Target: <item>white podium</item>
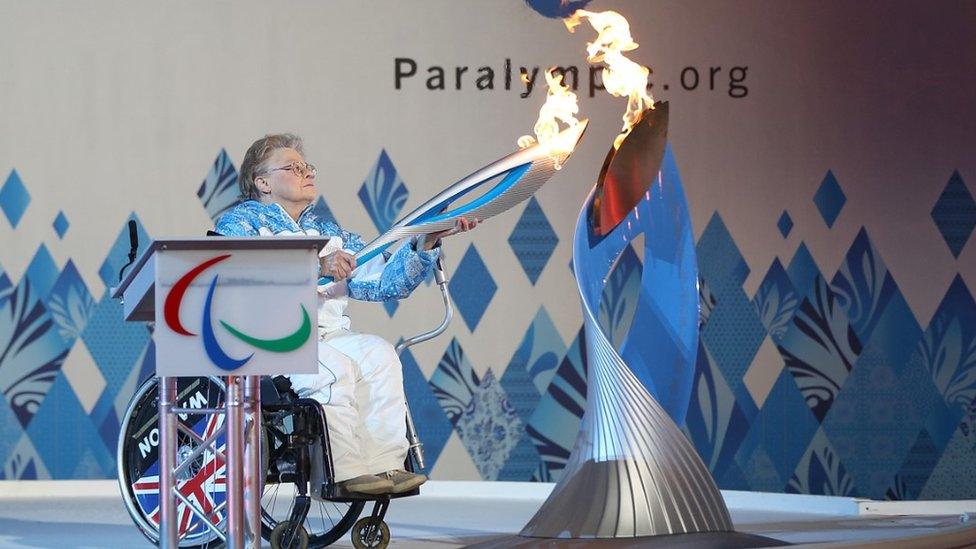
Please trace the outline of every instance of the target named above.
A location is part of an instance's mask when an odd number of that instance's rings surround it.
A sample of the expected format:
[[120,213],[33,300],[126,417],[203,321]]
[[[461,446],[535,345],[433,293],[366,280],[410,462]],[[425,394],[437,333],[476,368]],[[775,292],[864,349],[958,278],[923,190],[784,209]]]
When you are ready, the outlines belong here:
[[[247,238],[205,237],[184,239],[159,239],[152,243],[113,292],[113,297],[122,298],[125,321],[155,322],[156,372],[160,378],[159,419],[160,444],[159,448],[160,548],[178,548],[177,499],[187,506],[232,549],[260,548],[262,478],[260,376],[317,373],[317,307],[318,253],[328,240],[323,237],[265,237]],[[221,455],[214,442],[226,430],[226,467],[227,491],[224,530],[177,490],[175,478],[207,449]],[[176,405],[176,384],[178,376],[220,376],[225,378],[226,392],[224,408],[183,410]],[[224,425],[205,439],[179,424],[177,414],[188,413],[225,414]],[[177,429],[195,439],[198,444],[192,452],[177,461]]]

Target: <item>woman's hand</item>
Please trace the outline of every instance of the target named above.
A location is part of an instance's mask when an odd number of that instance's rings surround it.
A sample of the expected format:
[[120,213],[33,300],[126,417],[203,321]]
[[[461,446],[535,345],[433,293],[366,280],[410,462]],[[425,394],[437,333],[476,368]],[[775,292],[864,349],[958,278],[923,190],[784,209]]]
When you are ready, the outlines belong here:
[[440,231],[427,235],[424,248],[428,250],[432,249],[440,239],[474,229],[479,224],[479,220],[475,218],[470,219],[463,217],[457,219],[453,228]]
[[356,261],[353,255],[343,250],[338,250],[320,258],[320,274],[323,276],[331,276],[335,281],[339,281],[348,277],[356,267]]

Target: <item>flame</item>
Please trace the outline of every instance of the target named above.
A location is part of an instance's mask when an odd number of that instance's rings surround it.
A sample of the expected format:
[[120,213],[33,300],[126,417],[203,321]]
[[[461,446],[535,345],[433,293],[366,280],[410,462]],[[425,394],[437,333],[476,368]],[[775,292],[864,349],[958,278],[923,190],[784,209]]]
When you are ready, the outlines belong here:
[[[556,160],[555,169],[561,169],[559,157],[570,152],[575,148],[576,140],[564,139],[556,139],[561,132],[560,122],[568,128],[576,128],[581,122],[575,116],[579,111],[577,95],[571,91],[569,87],[562,83],[563,75],[557,75],[554,66],[544,72],[548,89],[546,101],[540,109],[538,118],[533,129],[535,136],[525,135],[518,139],[518,146],[523,149],[537,143],[549,147],[548,155]],[[523,80],[527,76],[523,74]]]
[[615,139],[614,148],[618,148],[629,133],[643,111],[653,107],[654,99],[647,90],[649,69],[625,57],[622,53],[636,49],[638,45],[631,36],[629,24],[623,16],[614,11],[594,12],[579,9],[563,21],[571,33],[585,18],[598,33],[595,41],[587,43],[588,63],[605,63],[602,73],[603,84],[607,92],[617,97],[628,96],[627,108],[622,118],[624,123],[620,135]]

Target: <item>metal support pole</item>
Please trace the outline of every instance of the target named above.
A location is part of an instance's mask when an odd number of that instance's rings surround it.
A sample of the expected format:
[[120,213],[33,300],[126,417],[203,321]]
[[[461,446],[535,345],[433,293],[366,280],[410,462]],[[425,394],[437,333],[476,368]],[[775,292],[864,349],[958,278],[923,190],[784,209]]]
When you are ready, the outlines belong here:
[[[443,254],[437,261],[433,271],[436,283],[440,289],[445,309],[445,317],[439,326],[432,330],[402,341],[395,348],[395,352],[399,356],[409,347],[429,340],[443,333],[453,318],[453,307],[447,287],[449,283],[443,268]],[[409,449],[413,454],[418,468],[421,472],[426,467],[423,446],[417,434],[411,412],[408,405],[406,416],[407,437],[409,444]]]
[[244,471],[245,484],[244,489],[244,503],[248,529],[249,542],[248,547],[255,549],[261,549],[261,498],[264,484],[261,450],[261,437],[262,429],[260,383],[261,377],[252,375],[245,378],[245,398],[248,417],[247,429],[245,434],[246,444]]
[[160,528],[159,547],[166,549],[176,549],[178,545],[178,519],[176,511],[175,487],[175,479],[174,470],[176,466],[177,436],[177,426],[178,418],[171,411],[175,404],[177,393],[177,377],[161,377],[159,381],[160,395],[158,403],[159,453],[159,484]]
[[227,490],[227,539],[226,548],[231,549],[244,549],[246,529],[243,500],[244,476],[244,440],[243,425],[244,413],[243,377],[231,375],[227,376],[226,389],[226,398],[227,458],[226,468]]

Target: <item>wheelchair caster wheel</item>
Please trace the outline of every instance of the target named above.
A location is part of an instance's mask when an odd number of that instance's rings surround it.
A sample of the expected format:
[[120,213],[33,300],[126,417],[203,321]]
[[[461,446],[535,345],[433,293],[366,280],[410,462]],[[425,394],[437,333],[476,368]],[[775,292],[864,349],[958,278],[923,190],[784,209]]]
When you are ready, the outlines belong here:
[[359,549],[385,549],[388,545],[390,541],[390,531],[388,525],[382,521],[375,522],[372,517],[366,517],[357,521],[353,526],[351,535],[354,548]]
[[286,528],[291,524],[287,521],[283,521],[276,525],[271,534],[270,539],[272,549],[308,549],[309,545],[309,535],[304,526],[299,526],[297,531],[292,536],[289,545],[282,539]]

